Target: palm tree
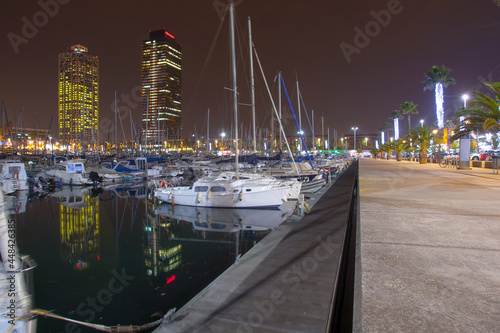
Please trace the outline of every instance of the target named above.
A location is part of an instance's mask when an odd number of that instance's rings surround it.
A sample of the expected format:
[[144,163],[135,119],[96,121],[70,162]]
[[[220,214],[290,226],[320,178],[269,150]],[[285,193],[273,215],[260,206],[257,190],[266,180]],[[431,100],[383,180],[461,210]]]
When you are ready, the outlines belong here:
[[420,126],[416,129],[411,129],[410,133],[410,137],[412,141],[419,149],[419,164],[427,164],[427,149],[429,148],[431,139],[435,138],[434,137],[432,130],[429,126],[425,125],[424,126]]
[[436,111],[438,126],[439,129],[442,129],[444,124],[444,112],[443,105],[444,101],[443,96],[443,87],[446,87],[450,84],[455,84],[455,80],[447,75],[451,72],[451,69],[447,68],[443,65],[442,67],[436,66],[432,66],[431,71],[425,74],[425,79],[421,82],[425,85],[423,90],[434,89],[435,91]]
[[447,142],[445,142],[448,146],[449,148],[450,144],[451,132],[452,127],[454,130],[456,127],[456,126],[452,120],[447,120],[444,122],[444,126],[447,130],[447,137],[446,135]]
[[496,150],[497,150],[500,144],[500,142],[499,137],[495,134],[493,134],[490,140],[486,142],[489,143],[495,151]]
[[370,148],[370,150],[371,154],[375,157],[373,158],[378,158],[379,152],[380,154],[380,149],[378,149],[374,147],[375,148]]
[[411,124],[411,114],[418,114],[417,107],[417,105],[412,102],[410,102],[406,101],[400,105],[399,111],[402,116],[406,115],[408,120],[408,135],[410,134]]
[[500,82],[493,83],[485,82],[483,83],[492,90],[494,97],[491,97],[478,91],[472,92],[473,97],[468,104],[468,108],[458,111],[455,117],[465,116],[464,126],[460,131],[456,132],[452,139],[455,139],[464,135],[472,131],[478,131],[482,128],[486,132],[496,134],[500,129]]
[[384,135],[384,140],[382,140],[382,137],[380,143],[383,144],[384,144],[387,138],[385,138],[385,136],[387,129],[391,127],[389,123],[384,123],[378,131],[379,133],[383,133]]
[[387,160],[389,160],[391,155],[392,150],[393,152],[393,147],[392,142],[388,142],[380,146],[380,150],[381,152],[385,152],[387,155]]
[[390,135],[390,131],[392,127],[391,123],[389,122],[386,123],[382,126],[387,136],[386,139],[389,140]]
[[493,83],[485,82],[484,84],[492,90],[495,96],[493,98],[487,95],[477,91],[473,92],[473,97],[469,103],[469,107],[466,111],[471,115],[479,116],[480,119],[484,121],[483,126],[484,130],[491,133],[497,133],[500,129],[500,82]]
[[396,151],[396,160],[398,161],[402,161],[402,151],[406,149],[407,147],[407,141],[402,138],[399,139],[392,142],[391,143],[393,152],[394,151]]
[[392,119],[394,123],[394,138],[395,140],[399,139],[399,120],[401,117],[402,116],[400,111],[399,110],[396,110],[392,111],[390,116],[389,119]]

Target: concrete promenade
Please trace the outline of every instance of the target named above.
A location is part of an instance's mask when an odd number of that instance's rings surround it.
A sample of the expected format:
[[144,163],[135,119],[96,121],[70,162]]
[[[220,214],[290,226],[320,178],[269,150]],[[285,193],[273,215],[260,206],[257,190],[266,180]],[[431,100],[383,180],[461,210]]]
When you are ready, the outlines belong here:
[[391,160],[360,159],[360,222],[358,231],[357,280],[355,299],[355,332],[500,332],[500,176],[493,174],[491,169],[458,170],[449,168],[441,168],[436,164],[421,165],[415,162],[398,162]]

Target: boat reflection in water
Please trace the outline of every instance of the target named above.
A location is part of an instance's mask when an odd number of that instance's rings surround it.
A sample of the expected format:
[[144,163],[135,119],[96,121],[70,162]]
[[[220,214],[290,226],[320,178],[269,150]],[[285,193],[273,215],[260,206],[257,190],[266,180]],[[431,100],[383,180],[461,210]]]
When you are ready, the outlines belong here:
[[286,220],[293,212],[293,205],[283,205],[278,209],[237,209],[215,208],[194,207],[174,205],[163,203],[156,207],[156,214],[178,220],[192,223],[194,229],[200,231],[223,232],[233,233],[239,231],[263,231],[273,229]]
[[[33,200],[28,197],[9,196],[4,206],[4,221],[15,220],[17,253],[30,254],[37,267],[29,270],[30,278],[16,275],[16,282],[27,282],[27,288],[16,284],[17,291],[23,291],[31,302],[32,309],[50,310],[54,314],[93,326],[145,325],[160,318],[171,309],[182,307],[222,273],[292,213],[293,207],[284,205],[281,209],[228,209],[200,208],[159,204],[146,184],[136,184],[132,186],[112,186],[97,190],[86,187],[64,187],[42,197],[38,195]],[[32,320],[18,321],[17,332],[64,332],[69,331],[94,332],[94,329],[79,324],[74,327],[64,319],[41,315]],[[8,258],[8,232],[2,239],[2,258]],[[110,285],[116,292],[110,293]]]

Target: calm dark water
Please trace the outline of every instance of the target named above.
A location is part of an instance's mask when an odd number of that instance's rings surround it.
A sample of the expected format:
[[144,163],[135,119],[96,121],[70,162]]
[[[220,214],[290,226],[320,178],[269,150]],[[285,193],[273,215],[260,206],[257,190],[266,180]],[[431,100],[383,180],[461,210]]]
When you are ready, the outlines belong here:
[[[16,220],[16,236],[20,253],[30,255],[37,263],[37,267],[30,272],[27,284],[34,298],[34,308],[50,310],[59,315],[73,319],[109,326],[122,325],[140,325],[157,320],[171,308],[179,308],[187,302],[231,265],[238,256],[246,252],[267,234],[271,228],[282,221],[282,211],[244,211],[200,209],[159,205],[152,197],[144,185],[94,193],[89,189],[65,188],[43,198],[9,197],[11,217]],[[96,332],[81,326],[75,329],[64,321],[38,316],[36,332]]]

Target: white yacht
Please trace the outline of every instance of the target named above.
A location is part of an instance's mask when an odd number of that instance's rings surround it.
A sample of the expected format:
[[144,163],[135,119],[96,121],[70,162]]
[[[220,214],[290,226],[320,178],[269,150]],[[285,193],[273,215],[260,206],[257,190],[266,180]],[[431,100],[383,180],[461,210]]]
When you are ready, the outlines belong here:
[[0,181],[2,185],[2,189],[6,194],[14,192],[18,190],[29,190],[29,185],[27,182],[28,177],[26,172],[24,163],[18,161],[10,160],[0,160]]
[[251,208],[278,207],[285,202],[292,201],[298,201],[302,183],[296,180],[279,180],[275,178],[253,173],[240,173],[238,178],[234,172],[223,172],[221,173],[214,173],[207,177],[198,180],[191,186],[166,187],[155,190],[155,197],[167,203],[178,205],[205,207],[234,208]]
[[85,168],[85,159],[75,159],[61,162],[56,165],[50,169],[43,171],[47,176],[52,177],[54,181],[59,182],[63,185],[92,185],[93,182],[86,173]]

